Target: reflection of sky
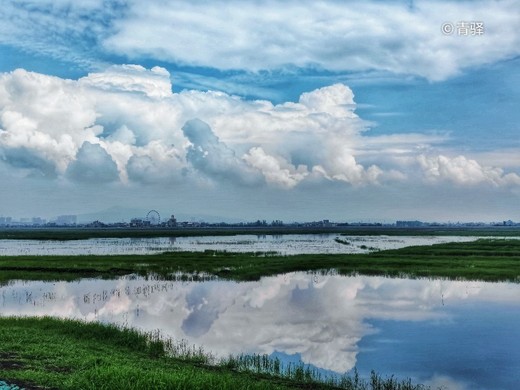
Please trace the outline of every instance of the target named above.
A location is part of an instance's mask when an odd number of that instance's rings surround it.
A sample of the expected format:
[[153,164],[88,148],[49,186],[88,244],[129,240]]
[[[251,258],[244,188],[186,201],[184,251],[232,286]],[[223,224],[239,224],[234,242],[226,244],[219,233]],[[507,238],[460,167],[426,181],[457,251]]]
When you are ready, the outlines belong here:
[[[188,251],[225,250],[231,252],[241,252],[256,251],[267,252],[272,251],[284,254],[321,253],[364,253],[374,249],[395,249],[415,245],[430,245],[440,243],[474,241],[480,237],[456,236],[401,236],[397,237],[379,236],[340,236],[336,234],[310,234],[296,235],[248,235],[226,236],[139,238],[100,238],[84,240],[58,241],[42,240],[0,240],[0,256],[33,255],[96,255],[139,254],[158,253],[166,251]],[[335,242],[338,237],[349,244]]]
[[301,273],[262,278],[259,282],[241,283],[226,281],[195,282],[149,281],[139,278],[124,278],[117,280],[85,280],[78,282],[14,282],[0,288],[0,310],[3,315],[49,315],[119,323],[147,330],[161,329],[163,334],[177,338],[183,338],[221,356],[231,353],[261,353],[295,356],[322,369],[344,372],[357,366],[363,374],[373,368],[383,373],[414,377],[433,384],[450,383],[462,388],[474,388],[477,382],[484,388],[514,388],[510,380],[520,368],[519,335],[517,325],[520,319],[520,285],[504,283],[460,282],[440,280],[411,280],[374,277],[315,276]]
[[463,378],[467,389],[518,389],[520,364],[520,350],[519,331],[520,315],[519,304],[509,303],[498,305],[492,305],[479,301],[472,301],[446,308],[451,320],[447,321],[420,322],[412,323],[401,321],[375,320],[369,323],[380,330],[377,334],[367,335],[359,344],[361,351],[366,349],[365,353],[359,353],[357,365],[361,373],[366,372],[375,366],[385,372],[390,372],[399,376],[412,375],[425,380],[424,367],[434,368],[436,372],[452,378]]

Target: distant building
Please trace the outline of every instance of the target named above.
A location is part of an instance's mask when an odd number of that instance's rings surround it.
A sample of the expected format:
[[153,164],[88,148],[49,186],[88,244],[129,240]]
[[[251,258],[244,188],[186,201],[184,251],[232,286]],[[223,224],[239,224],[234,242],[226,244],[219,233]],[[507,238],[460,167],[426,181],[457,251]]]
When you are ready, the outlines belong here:
[[132,218],[130,222],[130,227],[140,227],[144,226],[143,220],[139,218]]
[[177,221],[174,215],[172,214],[170,218],[166,223],[166,226],[169,227],[176,227],[177,225]]
[[136,227],[140,228],[141,227],[149,227],[151,226],[151,222],[147,220],[144,220],[140,218],[132,218],[130,222],[130,227]]
[[56,220],[56,224],[59,226],[69,226],[76,225],[77,221],[77,216],[75,215],[60,215],[62,216],[58,216]]
[[399,227],[421,227],[425,225],[423,222],[415,220],[416,221],[396,221],[396,226]]
[[44,225],[46,222],[46,220],[41,218],[42,217],[33,217],[32,220],[32,225]]
[[0,217],[0,226],[4,226],[9,225],[12,223],[12,217]]
[[255,222],[249,223],[248,226],[260,227],[264,226],[268,226],[266,220],[258,220]]
[[85,225],[87,227],[100,228],[108,226],[105,223],[101,222],[98,220],[97,220]]

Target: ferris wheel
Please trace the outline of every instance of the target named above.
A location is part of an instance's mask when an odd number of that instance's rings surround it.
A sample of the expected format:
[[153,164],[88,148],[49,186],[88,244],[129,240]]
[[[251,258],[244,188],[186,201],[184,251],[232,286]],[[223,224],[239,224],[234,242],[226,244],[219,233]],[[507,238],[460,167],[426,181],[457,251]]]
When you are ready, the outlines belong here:
[[154,210],[150,210],[147,214],[146,217],[146,221],[150,222],[150,225],[159,225],[160,223],[160,215],[158,211]]

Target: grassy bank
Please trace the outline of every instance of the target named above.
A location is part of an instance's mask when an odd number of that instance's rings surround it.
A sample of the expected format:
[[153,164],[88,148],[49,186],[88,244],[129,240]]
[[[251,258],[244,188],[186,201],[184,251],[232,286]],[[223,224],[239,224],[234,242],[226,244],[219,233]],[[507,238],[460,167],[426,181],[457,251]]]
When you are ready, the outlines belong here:
[[293,366],[291,371],[281,369],[280,362],[263,356],[253,356],[229,359],[213,365],[208,364],[209,356],[189,349],[180,349],[169,341],[162,341],[150,334],[144,334],[128,329],[119,329],[114,326],[46,318],[0,318],[0,380],[29,389],[235,389],[331,389],[338,388],[356,390],[417,390],[426,388],[420,385],[414,385],[409,381],[398,381],[392,378],[383,378],[373,373],[370,379],[364,380],[354,377],[343,376],[334,380],[320,379],[319,374],[300,365]]
[[319,254],[286,256],[249,253],[235,253],[207,251],[203,253],[189,252],[178,252],[153,255],[83,256],[18,256],[0,257],[0,282],[6,282],[13,279],[36,280],[71,280],[87,277],[113,278],[122,275],[135,273],[140,275],[153,274],[166,278],[172,273],[179,272],[190,274],[202,273],[239,281],[257,280],[261,277],[295,271],[324,271],[333,269],[342,274],[359,273],[369,275],[377,275],[421,277],[444,277],[454,279],[459,278],[490,281],[520,281],[520,239],[482,239],[474,242],[441,244],[430,246],[420,246],[355,255]]
[[520,227],[497,226],[493,227],[425,227],[409,228],[378,226],[292,227],[288,226],[280,227],[272,227],[239,227],[165,228],[76,228],[72,227],[54,228],[0,228],[0,239],[60,240],[73,240],[95,238],[143,238],[166,237],[205,236],[225,236],[251,234],[256,235],[307,234],[323,234],[332,233],[350,235],[378,235],[401,236],[506,236],[520,236]]

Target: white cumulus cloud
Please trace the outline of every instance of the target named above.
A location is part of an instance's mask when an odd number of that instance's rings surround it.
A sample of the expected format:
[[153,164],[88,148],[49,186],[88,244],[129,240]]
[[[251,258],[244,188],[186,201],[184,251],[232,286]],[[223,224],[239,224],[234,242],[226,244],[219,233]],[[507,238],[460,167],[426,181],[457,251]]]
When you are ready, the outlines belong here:
[[119,176],[116,164],[109,154],[99,145],[85,142],[78,151],[76,158],[68,167],[66,172],[67,176],[79,181],[86,182],[97,183],[110,182],[118,180]]
[[391,136],[368,136],[369,124],[357,116],[353,91],[344,84],[335,84],[302,94],[298,101],[275,104],[262,100],[248,100],[220,92],[190,90],[173,93],[167,70],[157,67],[149,70],[135,64],[109,67],[105,72],[92,73],[78,80],[68,80],[21,70],[0,74],[0,158],[12,167],[36,172],[48,177],[61,177],[84,182],[97,177],[102,183],[112,181],[169,184],[180,181],[231,183],[235,185],[258,186],[265,184],[279,188],[292,189],[304,182],[342,182],[348,185],[361,186],[408,180],[411,172],[419,167],[425,180],[436,182],[449,182],[468,185],[493,184],[499,186],[519,186],[519,175],[488,164],[492,155],[487,156],[486,165],[464,156],[449,159],[429,146],[442,144],[443,136],[415,134],[398,134]]
[[495,167],[482,166],[476,161],[463,156],[459,156],[452,158],[442,155],[430,157],[422,155],[417,157],[419,163],[424,172],[425,178],[430,181],[447,180],[457,184],[466,185],[471,185],[485,183],[498,186],[503,185],[520,185],[520,176],[515,173],[504,173],[503,169]]
[[240,182],[253,184],[258,178],[258,172],[249,168],[244,162],[236,156],[235,152],[231,149],[216,136],[208,125],[199,119],[194,119],[186,122],[182,129],[185,135],[192,145],[187,146],[186,160],[196,169],[212,177],[216,177]]
[[274,157],[267,154],[265,152],[261,147],[253,147],[247,154],[243,156],[244,160],[252,166],[260,170],[265,177],[266,181],[287,188],[291,188],[295,186],[309,174],[308,170],[302,164],[296,168],[283,159]]
[[80,84],[90,86],[109,91],[126,92],[141,92],[149,97],[164,98],[172,95],[170,76],[169,72],[165,69],[160,67],[153,67],[150,71],[139,65],[122,65],[120,66],[113,66],[100,73],[90,73],[87,77],[80,79]]

